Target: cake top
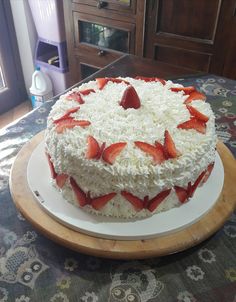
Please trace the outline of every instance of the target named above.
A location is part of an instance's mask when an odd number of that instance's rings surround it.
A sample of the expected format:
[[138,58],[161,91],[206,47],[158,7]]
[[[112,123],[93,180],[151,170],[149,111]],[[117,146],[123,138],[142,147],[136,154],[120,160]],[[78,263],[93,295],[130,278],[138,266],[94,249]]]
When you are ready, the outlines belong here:
[[[131,173],[144,173],[162,166],[176,164],[176,158],[182,166],[185,161],[190,161],[195,152],[202,154],[203,149],[208,147],[209,141],[215,140],[214,115],[209,104],[204,101],[205,97],[193,87],[184,87],[171,81],[167,81],[156,79],[149,80],[145,78],[136,79],[127,77],[125,78],[106,78],[88,82],[62,95],[53,107],[48,118],[48,131],[51,135],[46,138],[53,141],[55,136],[60,136],[65,151],[87,160],[88,165],[106,166],[108,170],[130,168]],[[162,150],[157,152],[158,147]]]

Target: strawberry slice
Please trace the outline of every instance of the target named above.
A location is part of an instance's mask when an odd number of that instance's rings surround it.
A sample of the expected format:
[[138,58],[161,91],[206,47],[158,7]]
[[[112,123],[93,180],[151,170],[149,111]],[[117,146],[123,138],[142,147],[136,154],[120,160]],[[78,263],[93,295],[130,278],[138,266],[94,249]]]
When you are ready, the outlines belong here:
[[146,82],[161,82],[164,86],[166,83],[166,81],[164,79],[156,77],[150,77],[136,76],[135,79],[142,80]]
[[96,157],[96,159],[100,159],[100,157],[101,157],[106,145],[106,144],[107,143],[103,142],[99,149],[99,151]]
[[95,90],[93,89],[87,89],[83,90],[80,90],[79,93],[85,96],[86,96],[93,92],[94,94],[95,92]]
[[87,200],[86,195],[82,189],[80,188],[76,182],[73,177],[70,177],[70,183],[73,190],[75,194],[77,200],[80,206],[82,207],[87,204]]
[[85,155],[87,159],[92,159],[97,158],[98,152],[99,154],[100,149],[99,145],[96,139],[92,136],[88,136],[87,139],[87,144],[88,144],[86,153]]
[[152,145],[144,142],[139,141],[135,141],[134,144],[140,149],[144,152],[152,156],[153,157],[153,161],[154,165],[159,164],[161,164],[165,159],[165,157],[163,151],[155,146]]
[[159,193],[153,198],[149,201],[147,208],[150,212],[153,212],[162,201],[170,194],[171,190],[172,189],[168,189],[168,190],[163,191]]
[[149,203],[149,196],[148,195],[144,197],[143,204],[143,208],[147,208],[147,207]]
[[158,151],[164,159],[168,159],[169,158],[168,154],[167,154],[165,149],[163,145],[158,141],[155,141],[155,146]]
[[205,173],[203,180],[202,178],[202,183],[205,183],[208,179],[214,167],[214,162],[210,164],[209,164],[206,171],[206,175]]
[[57,175],[57,172],[56,174],[55,169],[51,159],[51,156],[47,153],[45,152],[48,162],[50,170],[51,176],[54,180],[55,179]]
[[169,88],[172,90],[170,91],[176,92],[183,91],[185,95],[189,95],[190,94],[196,90],[194,86],[190,86],[186,87],[175,87]]
[[114,78],[108,78],[107,77],[108,81],[112,81],[114,83],[124,83],[128,85],[131,84],[129,82],[122,79]]
[[116,158],[122,151],[126,145],[128,143],[124,142],[118,142],[120,143],[116,143],[112,144],[103,151],[102,157],[104,161],[112,165],[114,162]]
[[179,200],[181,203],[185,203],[188,199],[189,198],[189,194],[188,189],[184,189],[184,188],[178,186],[174,186],[175,191]]
[[107,78],[96,78],[96,82],[99,89],[102,90],[106,84],[107,84],[108,80]]
[[190,197],[192,197],[199,184],[200,184],[206,173],[206,171],[203,171],[196,180],[193,185],[191,185],[188,189],[189,192],[188,193]]
[[107,203],[117,194],[113,192],[108,194],[107,194],[103,196],[98,197],[91,200],[91,205],[94,209],[99,210],[107,204]]
[[81,92],[73,92],[66,97],[68,100],[73,100],[79,102],[80,104],[84,104],[84,101],[80,93]]
[[125,90],[122,97],[120,104],[124,109],[132,108],[136,109],[140,108],[141,105],[139,97],[136,91],[133,86],[129,85]]
[[192,116],[196,117],[199,120],[205,122],[206,122],[210,119],[207,116],[200,112],[195,108],[189,105],[186,105],[187,108]]
[[187,104],[194,100],[200,100],[204,101],[206,100],[206,96],[202,93],[198,91],[194,91],[192,92],[191,92],[189,96],[184,102],[186,104]]
[[58,123],[63,120],[68,118],[69,116],[70,118],[70,114],[77,112],[80,108],[79,106],[77,107],[75,107],[67,110],[63,116],[53,121],[53,123],[57,124]]
[[144,205],[144,204],[143,200],[130,193],[126,191],[121,191],[121,195],[133,205],[137,211],[139,211],[143,209]]
[[70,117],[65,119],[64,119],[59,122],[56,127],[56,131],[58,134],[63,133],[65,129],[70,128],[74,128],[75,126],[86,127],[90,125],[91,123],[89,121],[83,120],[74,120],[74,119]]
[[206,126],[205,122],[201,121],[194,117],[189,120],[178,125],[177,128],[182,129],[188,130],[189,129],[193,129],[199,132],[200,133],[205,134],[206,132]]
[[63,173],[62,174],[58,174],[56,177],[56,183],[58,187],[62,188],[64,185],[68,177],[68,175]]
[[174,142],[168,130],[165,130],[164,137],[164,146],[166,157],[168,154],[168,158],[175,158],[181,155],[179,151],[177,150]]
[[88,191],[86,196],[86,200],[87,204],[91,204],[92,199],[90,195],[90,191]]

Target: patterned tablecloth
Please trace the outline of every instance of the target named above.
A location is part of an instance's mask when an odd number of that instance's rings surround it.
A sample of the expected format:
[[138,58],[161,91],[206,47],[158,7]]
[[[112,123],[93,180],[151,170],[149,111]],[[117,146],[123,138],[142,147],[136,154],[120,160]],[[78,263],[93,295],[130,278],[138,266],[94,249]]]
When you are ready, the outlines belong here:
[[[101,259],[74,252],[55,243],[46,238],[30,225],[16,209],[11,197],[9,189],[9,177],[11,166],[20,148],[31,138],[46,127],[46,118],[54,101],[50,101],[0,132],[0,294],[0,302],[12,301],[21,302],[48,302],[75,302],[79,301],[90,302],[122,301],[133,302],[159,301],[168,302],[193,302],[197,301],[206,302],[236,302],[236,213],[232,215],[222,228],[213,236],[198,246],[174,255],[138,261],[122,261]],[[216,126],[218,135],[236,157],[236,82],[225,78],[208,75],[196,78],[192,77],[176,80],[185,85],[193,85],[206,94],[216,116]]]

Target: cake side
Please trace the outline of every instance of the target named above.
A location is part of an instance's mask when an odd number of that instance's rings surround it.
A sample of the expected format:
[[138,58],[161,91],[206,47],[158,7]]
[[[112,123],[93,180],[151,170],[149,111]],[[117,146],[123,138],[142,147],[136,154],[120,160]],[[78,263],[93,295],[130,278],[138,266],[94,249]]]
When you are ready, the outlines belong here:
[[[208,171],[215,158],[216,137],[215,132],[215,119],[209,104],[199,99],[192,100],[190,105],[185,104],[189,96],[182,90],[172,91],[182,87],[167,80],[164,85],[160,82],[147,82],[130,78],[123,78],[124,82],[107,82],[103,88],[99,89],[97,82],[92,81],[74,89],[61,97],[53,107],[48,118],[48,125],[45,136],[46,146],[46,152],[50,155],[50,159],[57,174],[69,176],[65,178],[65,182],[60,189],[65,198],[78,206],[78,197],[73,189],[70,179],[71,177],[85,195],[85,199],[90,200],[109,195],[111,199],[98,209],[94,208],[89,202],[84,202],[83,209],[97,214],[120,217],[143,217],[181,205],[178,188],[183,188],[182,193],[187,192],[189,184],[194,184],[203,171]],[[136,142],[143,142],[154,147],[156,142],[165,145],[165,131],[170,134],[180,155],[175,158],[169,158],[157,165],[152,154],[145,152],[138,147]],[[126,145],[111,164],[101,159],[86,159],[88,148],[88,139],[91,135],[96,140],[99,146],[105,143],[107,147],[119,143]],[[183,129],[178,126],[192,119],[191,106],[209,119],[205,123],[205,134],[193,129]],[[133,86],[139,97],[141,105],[139,109],[129,108],[125,109],[119,105],[128,83]],[[86,126],[77,125],[71,128],[66,128],[58,134],[58,125],[57,121],[73,108],[78,109],[70,112],[70,117],[77,121],[88,121]],[[145,204],[163,192],[169,193],[152,212],[147,207],[141,208],[139,200]],[[83,102],[70,98],[71,94],[89,90],[91,92],[81,97]],[[132,196],[137,197],[137,204],[131,200]],[[132,195],[125,195],[122,191]]]

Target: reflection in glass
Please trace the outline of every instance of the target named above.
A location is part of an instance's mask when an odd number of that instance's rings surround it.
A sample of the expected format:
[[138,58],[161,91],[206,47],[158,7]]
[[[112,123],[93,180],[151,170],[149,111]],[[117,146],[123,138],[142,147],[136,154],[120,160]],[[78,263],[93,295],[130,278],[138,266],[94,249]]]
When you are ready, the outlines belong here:
[[130,5],[130,0],[115,0],[121,4]]
[[81,64],[81,78],[84,79],[89,76],[98,71],[100,69],[98,69],[94,67],[88,66],[90,65]]
[[3,74],[1,65],[0,68],[0,89],[3,89],[5,86]]
[[79,21],[80,38],[80,42],[83,42],[92,44],[97,46],[111,49],[124,52],[128,52],[128,32],[109,27],[93,23],[81,21]]

